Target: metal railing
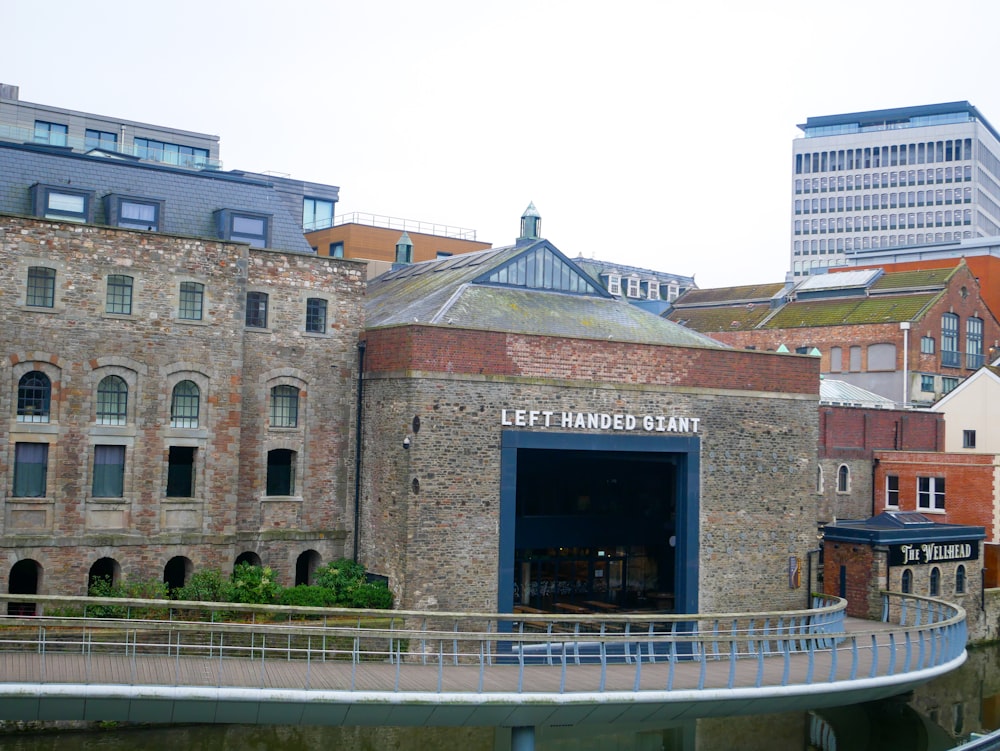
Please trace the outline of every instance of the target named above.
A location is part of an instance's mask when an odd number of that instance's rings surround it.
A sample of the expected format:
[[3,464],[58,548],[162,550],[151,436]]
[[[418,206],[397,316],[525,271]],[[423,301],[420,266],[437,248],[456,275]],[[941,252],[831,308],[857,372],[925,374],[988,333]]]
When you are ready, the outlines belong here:
[[562,615],[543,613],[492,614],[330,609],[167,601],[0,595],[15,610],[30,602],[40,614],[0,616],[0,658],[4,683],[111,683],[125,685],[209,686],[272,689],[326,689],[395,692],[557,693],[725,689],[828,684],[865,678],[890,678],[948,663],[963,655],[966,640],[965,613],[959,606],[912,595],[885,592],[883,617],[894,625],[844,620],[845,600],[816,596],[812,610],[736,614]]
[[432,223],[361,212],[354,212],[335,216],[332,226],[337,226],[345,224],[355,224],[411,232],[472,241],[476,241],[476,230],[436,223]]

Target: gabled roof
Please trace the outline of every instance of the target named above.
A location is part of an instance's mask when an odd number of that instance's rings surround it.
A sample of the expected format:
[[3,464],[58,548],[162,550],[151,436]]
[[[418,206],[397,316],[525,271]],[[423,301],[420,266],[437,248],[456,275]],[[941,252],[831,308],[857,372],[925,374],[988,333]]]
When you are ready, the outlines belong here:
[[886,323],[916,320],[930,306],[941,292],[918,294],[854,298],[840,298],[798,301],[787,304],[760,328],[771,329]]
[[820,403],[827,405],[850,406],[889,409],[894,408],[896,404],[893,400],[841,380],[822,378],[820,382]]
[[953,389],[932,405],[929,409],[936,412],[944,412],[948,404],[972,386],[977,381],[984,378],[995,383],[1000,387],[1000,366],[994,365],[983,365],[971,375],[964,379]]
[[703,332],[741,331],[754,329],[772,312],[766,301],[762,303],[749,303],[745,305],[735,306],[705,308],[691,307],[675,309],[669,314],[669,319],[693,330]]
[[939,289],[944,288],[960,267],[961,263],[956,267],[885,273],[870,287],[872,294],[884,291],[893,291],[905,289],[914,290],[924,288],[934,288]]
[[752,302],[766,302],[783,290],[787,286],[783,283],[770,283],[708,289],[691,289],[674,301],[674,307],[685,307],[694,305],[723,304],[737,305]]
[[395,268],[369,282],[366,304],[366,321],[369,328],[414,324],[451,326],[483,330],[672,345],[727,348],[720,343],[610,296],[600,285],[545,239],[526,244],[490,249]]

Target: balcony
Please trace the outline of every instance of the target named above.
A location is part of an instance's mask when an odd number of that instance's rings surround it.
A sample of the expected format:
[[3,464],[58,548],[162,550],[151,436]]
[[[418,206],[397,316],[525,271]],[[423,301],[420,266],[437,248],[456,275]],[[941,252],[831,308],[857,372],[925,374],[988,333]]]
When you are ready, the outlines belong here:
[[472,241],[476,241],[476,230],[435,223],[430,223],[419,221],[360,212],[354,212],[335,217],[332,226],[337,226],[347,224],[358,224],[367,226],[411,232]]

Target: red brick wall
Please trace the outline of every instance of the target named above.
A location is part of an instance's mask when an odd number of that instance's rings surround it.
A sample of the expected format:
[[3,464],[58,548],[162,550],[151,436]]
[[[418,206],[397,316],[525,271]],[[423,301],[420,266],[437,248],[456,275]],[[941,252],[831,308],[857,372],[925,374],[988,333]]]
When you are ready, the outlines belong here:
[[844,595],[848,601],[847,614],[851,616],[866,618],[870,617],[870,595],[873,588],[877,592],[879,588],[874,565],[873,549],[866,545],[841,542],[827,542],[824,546],[824,594],[840,596],[840,566],[846,567],[846,590]]
[[[986,541],[995,540],[996,531],[993,524],[994,475],[992,454],[956,454],[921,452],[875,452],[875,458],[878,462],[874,478],[875,514],[885,510],[886,475],[899,476],[899,510],[918,511],[939,523],[965,524],[986,527]],[[917,491],[917,477],[945,477],[945,508],[943,512],[918,508]]]
[[536,336],[425,326],[407,326],[369,331],[367,335],[366,373],[414,371],[552,378],[640,384],[653,384],[800,394],[819,394],[819,364],[816,358],[741,350],[726,350]]
[[820,413],[819,458],[872,458],[874,449],[939,451],[944,449],[944,422],[942,416],[936,413],[898,410],[882,410],[851,407],[821,406]]

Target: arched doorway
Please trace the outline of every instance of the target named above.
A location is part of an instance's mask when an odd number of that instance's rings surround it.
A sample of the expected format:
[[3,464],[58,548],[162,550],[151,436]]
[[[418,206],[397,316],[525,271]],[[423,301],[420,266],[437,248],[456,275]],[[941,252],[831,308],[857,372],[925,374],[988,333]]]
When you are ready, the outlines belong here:
[[112,558],[105,557],[96,561],[89,570],[87,588],[88,594],[97,583],[105,582],[109,585],[114,585],[120,580],[120,566],[117,561]]
[[321,564],[321,556],[316,550],[307,550],[298,556],[296,563],[295,578],[295,585],[307,585],[312,584],[313,575],[316,570]]
[[193,564],[189,559],[183,556],[177,556],[170,559],[164,567],[164,571],[163,580],[167,587],[171,591],[183,587],[193,571]]
[[[38,594],[40,584],[42,576],[42,567],[36,560],[26,559],[16,562],[10,571],[8,593],[14,595],[21,595]],[[20,603],[10,602],[8,606],[8,614],[22,616],[36,614],[36,603]]]
[[262,563],[260,556],[256,553],[252,551],[245,551],[237,557],[234,563],[234,568],[242,563],[246,563],[252,566],[260,567]]

